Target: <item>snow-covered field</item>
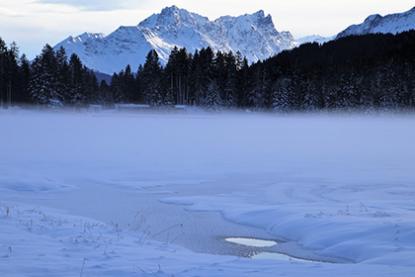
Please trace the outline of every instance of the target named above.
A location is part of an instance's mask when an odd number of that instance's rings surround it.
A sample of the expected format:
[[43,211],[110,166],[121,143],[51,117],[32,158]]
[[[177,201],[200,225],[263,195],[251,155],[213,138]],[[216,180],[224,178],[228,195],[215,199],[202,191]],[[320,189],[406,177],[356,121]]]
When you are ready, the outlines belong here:
[[[58,111],[44,112],[13,110],[0,112],[0,276],[411,276],[415,275],[415,115],[289,115],[162,113],[82,112],[74,113]],[[237,237],[269,240],[259,248],[235,244]]]

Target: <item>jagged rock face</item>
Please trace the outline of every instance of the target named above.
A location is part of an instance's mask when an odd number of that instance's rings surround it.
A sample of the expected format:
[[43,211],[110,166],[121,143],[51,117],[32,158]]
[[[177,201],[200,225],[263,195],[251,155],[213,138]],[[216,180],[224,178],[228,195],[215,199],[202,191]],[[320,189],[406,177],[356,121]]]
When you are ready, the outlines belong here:
[[214,50],[226,52],[231,51],[235,53],[238,51],[251,62],[265,59],[287,49],[293,48],[296,44],[293,36],[288,32],[278,32],[275,27],[270,15],[266,16],[263,11],[252,14],[248,14],[236,17],[226,16],[211,21],[206,17],[173,6],[162,10],[160,14],[155,14],[146,19],[136,26],[126,27],[121,27],[107,36],[100,34],[85,33],[77,37],[70,37],[58,44],[55,48],[64,47],[69,55],[75,52],[88,67],[101,72],[110,74],[121,70],[129,63],[134,69],[144,62],[146,54],[152,49],[157,51],[163,64],[166,62],[173,47],[186,47],[190,53],[204,47],[210,47]]
[[377,14],[369,16],[362,24],[357,25],[353,25],[338,34],[337,38],[353,35],[362,35],[372,33],[388,33],[395,34],[410,30],[415,29],[415,7],[407,12],[387,15],[383,17]]

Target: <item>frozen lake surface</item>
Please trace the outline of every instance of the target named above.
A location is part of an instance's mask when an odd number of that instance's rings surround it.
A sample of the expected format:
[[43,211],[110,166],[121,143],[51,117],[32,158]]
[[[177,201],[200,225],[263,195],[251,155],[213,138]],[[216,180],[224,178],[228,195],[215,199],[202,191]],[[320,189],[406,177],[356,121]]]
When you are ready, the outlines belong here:
[[100,112],[39,112],[14,110],[0,112],[0,252],[0,271],[7,276],[75,276],[82,272],[83,276],[238,276],[248,274],[254,276],[334,276],[414,276],[415,240],[415,130],[415,117],[411,115],[314,115],[202,114],[175,114]]

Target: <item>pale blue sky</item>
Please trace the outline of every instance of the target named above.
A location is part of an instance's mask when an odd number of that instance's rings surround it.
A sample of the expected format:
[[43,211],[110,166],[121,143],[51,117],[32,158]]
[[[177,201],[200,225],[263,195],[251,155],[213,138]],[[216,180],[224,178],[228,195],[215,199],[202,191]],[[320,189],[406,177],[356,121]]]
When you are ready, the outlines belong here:
[[45,43],[55,44],[70,35],[76,35],[83,32],[101,32],[107,34],[121,25],[135,25],[148,16],[159,11],[166,6],[176,5],[201,14],[213,19],[223,15],[237,15],[254,12],[261,9],[272,15],[276,27],[279,31],[286,30],[290,31],[297,37],[314,34],[320,34],[326,36],[335,34],[352,24],[361,22],[370,14],[378,13],[383,15],[388,13],[401,12],[411,9],[415,4],[413,0],[257,0],[207,0],[203,1],[187,0],[81,0],[0,0],[0,34],[7,42],[16,41],[22,50],[31,57],[38,53]]

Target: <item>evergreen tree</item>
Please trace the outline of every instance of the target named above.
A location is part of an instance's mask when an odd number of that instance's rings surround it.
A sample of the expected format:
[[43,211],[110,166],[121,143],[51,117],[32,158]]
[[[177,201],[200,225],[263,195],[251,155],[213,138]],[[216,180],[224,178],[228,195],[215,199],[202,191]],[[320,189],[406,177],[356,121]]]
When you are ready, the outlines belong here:
[[274,110],[281,111],[286,111],[290,110],[291,106],[290,100],[292,96],[292,80],[286,77],[282,77],[282,78],[277,79],[273,86],[273,96],[272,107]]
[[[191,65],[191,56],[187,52],[185,48],[179,50],[176,46],[170,54],[168,62],[164,71],[164,84],[165,98],[169,100],[165,102],[170,103],[174,102],[178,104],[184,104],[188,105],[191,101],[191,97],[189,93],[189,69]],[[171,99],[175,97],[175,101]]]
[[238,60],[237,87],[236,85],[237,97],[237,107],[246,107],[249,105],[248,94],[249,96],[248,90],[249,92],[250,78],[251,74],[247,59],[245,58],[242,60]]
[[10,46],[6,59],[7,63],[6,70],[7,84],[6,82],[7,90],[6,88],[7,102],[7,106],[11,106],[16,99],[18,91],[18,88],[20,80],[18,73],[19,73],[18,61],[19,51],[17,45],[13,42]]
[[55,55],[55,53],[50,45],[46,45],[43,49],[41,55],[35,58],[34,62],[32,64],[32,74],[31,78],[29,82],[29,92],[34,102],[34,103],[44,105],[59,106],[63,104],[64,100],[62,88],[62,83],[58,80],[60,79],[58,61]]
[[144,63],[143,69],[140,75],[141,86],[144,97],[144,102],[152,106],[159,106],[163,104],[163,97],[161,85],[161,78],[162,70],[157,52],[154,49],[147,54],[145,65]]
[[233,108],[237,106],[238,100],[238,93],[237,91],[238,87],[237,68],[236,59],[234,55],[231,52],[226,55],[225,54],[226,74],[226,80],[224,88],[224,98],[223,96],[225,106],[229,108]]
[[5,105],[7,92],[7,80],[6,67],[8,50],[5,42],[0,38],[0,107],[2,107]]
[[254,72],[253,81],[251,88],[248,93],[248,105],[256,110],[262,109],[266,107],[266,105],[268,82],[269,81],[266,77],[266,74],[264,70],[264,65],[261,63],[259,63]]
[[69,73],[70,71],[69,84],[70,84],[67,89],[68,90],[67,97],[67,102],[73,105],[78,106],[85,102],[86,100],[84,81],[83,74],[83,66],[79,58],[76,54],[72,54],[70,58],[69,65]]
[[201,101],[205,94],[206,94],[207,86],[210,77],[205,75],[206,69],[202,63],[203,60],[198,51],[196,51],[190,64],[189,81],[189,100],[190,104],[197,105],[202,105]]
[[203,106],[209,109],[216,110],[220,109],[223,103],[220,94],[220,89],[216,81],[212,81],[208,86],[207,90],[206,95],[202,102]]
[[19,77],[18,75],[19,71],[17,59],[18,55],[18,49],[15,43],[12,43],[8,49],[4,41],[0,37],[0,103],[1,107],[8,107],[12,105],[12,104],[18,96],[18,87]]
[[17,83],[18,86],[16,95],[14,99],[16,103],[24,104],[28,104],[32,101],[31,100],[30,94],[28,90],[31,73],[30,70],[30,64],[28,60],[25,55],[22,55],[19,62],[19,67],[18,72],[19,80]]
[[140,65],[137,71],[135,81],[135,90],[132,96],[132,102],[135,103],[144,103],[144,98],[142,90],[142,84],[141,77],[143,69],[142,65]]
[[111,98],[113,102],[112,104],[124,102],[126,97],[125,96],[123,89],[123,80],[122,76],[124,75],[124,71],[122,71],[118,74],[114,73],[111,80],[111,84],[110,88],[112,97]]
[[123,84],[121,89],[124,95],[127,102],[133,102],[133,100],[137,91],[136,82],[136,80],[132,72],[130,65],[127,65],[123,73],[125,73],[124,74],[120,76],[122,84]]
[[217,52],[215,57],[213,61],[212,70],[212,80],[215,80],[219,90],[220,95],[222,99],[226,100],[225,90],[227,81],[227,68],[225,58],[225,56],[221,51]]
[[321,91],[318,87],[317,81],[315,76],[313,77],[315,78],[311,79],[304,80],[303,85],[304,96],[302,105],[302,109],[310,111],[313,110],[321,109],[323,107],[320,95]]
[[115,104],[113,92],[109,85],[104,81],[101,81],[99,88],[99,96],[97,99],[97,103],[103,104],[104,106],[111,107]]

